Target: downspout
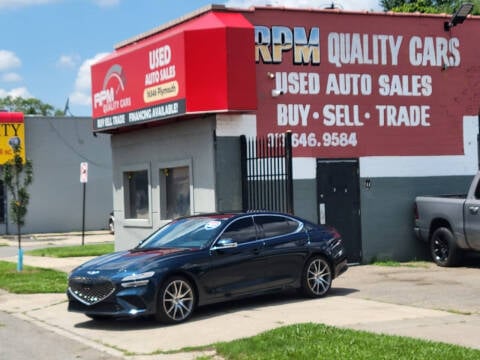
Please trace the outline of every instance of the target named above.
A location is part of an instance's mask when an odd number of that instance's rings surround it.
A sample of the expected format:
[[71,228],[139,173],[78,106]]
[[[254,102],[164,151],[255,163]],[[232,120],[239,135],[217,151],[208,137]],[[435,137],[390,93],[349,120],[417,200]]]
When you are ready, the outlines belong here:
[[477,156],[478,168],[480,171],[480,106],[477,114],[478,118],[478,127],[479,127],[477,135]]

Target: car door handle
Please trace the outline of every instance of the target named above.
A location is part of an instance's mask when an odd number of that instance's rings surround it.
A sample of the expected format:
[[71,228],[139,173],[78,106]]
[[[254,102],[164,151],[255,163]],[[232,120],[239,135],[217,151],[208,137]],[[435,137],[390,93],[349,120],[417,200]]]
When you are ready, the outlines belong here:
[[261,243],[263,244],[259,244],[258,247],[253,248],[252,250],[253,254],[258,255],[261,251],[265,245],[265,243]]
[[474,215],[478,214],[480,207],[478,206],[470,206],[469,209],[470,213]]
[[256,255],[258,255],[259,254],[261,249],[259,248],[255,248],[251,251]]
[[297,240],[296,243],[297,246],[301,246],[305,245],[308,241],[307,239],[299,239],[301,240]]

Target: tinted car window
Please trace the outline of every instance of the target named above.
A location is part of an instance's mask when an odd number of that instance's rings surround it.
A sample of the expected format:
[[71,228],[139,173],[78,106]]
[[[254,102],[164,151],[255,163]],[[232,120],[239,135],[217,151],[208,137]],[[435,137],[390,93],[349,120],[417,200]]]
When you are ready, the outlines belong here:
[[221,229],[225,220],[220,218],[198,217],[181,219],[174,221],[166,225],[151,235],[137,247],[137,249],[168,248],[175,247],[192,248],[202,248],[206,246],[217,236]]
[[298,228],[299,224],[298,222],[282,216],[255,216],[255,222],[260,228],[264,237],[271,237],[283,235],[288,234],[294,232]]
[[477,185],[474,196],[475,196],[476,199],[480,199],[480,181]]
[[235,221],[232,224],[228,225],[221,237],[221,239],[229,238],[233,240],[238,243],[241,243],[254,240],[256,239],[256,229],[252,217],[245,217],[247,218],[242,218]]

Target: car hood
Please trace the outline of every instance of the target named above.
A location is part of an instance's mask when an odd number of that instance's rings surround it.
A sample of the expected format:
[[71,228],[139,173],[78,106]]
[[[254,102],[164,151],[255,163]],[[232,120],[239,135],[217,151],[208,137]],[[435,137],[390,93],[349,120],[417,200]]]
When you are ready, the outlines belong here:
[[94,272],[98,274],[98,272],[125,272],[138,270],[154,263],[157,263],[185,253],[196,251],[195,249],[175,248],[169,249],[136,250],[121,251],[97,257],[83,264],[75,269],[72,273],[85,272]]

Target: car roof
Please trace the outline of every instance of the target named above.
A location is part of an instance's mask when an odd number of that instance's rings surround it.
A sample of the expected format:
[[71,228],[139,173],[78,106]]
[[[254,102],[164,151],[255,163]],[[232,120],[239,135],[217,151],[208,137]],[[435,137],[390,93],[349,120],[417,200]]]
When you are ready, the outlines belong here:
[[224,211],[220,212],[202,213],[197,214],[189,216],[181,217],[185,218],[206,217],[214,219],[229,219],[246,215],[275,215],[286,216],[294,218],[296,217],[292,215],[285,213],[273,211],[259,210],[249,210],[245,211]]

